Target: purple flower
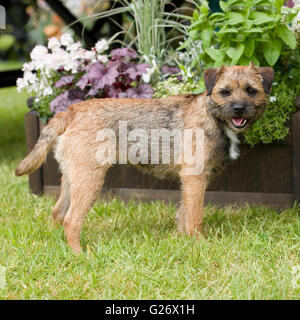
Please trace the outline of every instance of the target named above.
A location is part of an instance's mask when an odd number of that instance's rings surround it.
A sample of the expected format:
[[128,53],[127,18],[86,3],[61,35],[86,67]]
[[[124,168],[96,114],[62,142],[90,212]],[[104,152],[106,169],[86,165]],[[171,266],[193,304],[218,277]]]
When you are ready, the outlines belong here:
[[84,92],[78,89],[72,89],[64,92],[51,101],[50,106],[51,113],[52,112],[56,113],[60,111],[65,111],[68,106],[72,104],[80,102],[84,100]]
[[172,67],[165,65],[162,68],[162,73],[167,74],[165,75],[170,75],[179,73],[180,71],[181,70],[177,67]]
[[150,84],[140,84],[138,87],[134,88],[130,88],[126,90],[128,97],[142,99],[151,99],[153,95],[154,92]]
[[65,75],[67,76],[63,76],[55,83],[54,87],[57,88],[59,88],[63,86],[71,85],[73,80],[74,80],[75,75],[74,77],[74,75]]
[[128,48],[123,48],[119,49],[116,49],[111,51],[111,55],[113,60],[117,60],[121,59],[125,57],[132,59],[136,59],[138,57],[137,53],[133,50]]

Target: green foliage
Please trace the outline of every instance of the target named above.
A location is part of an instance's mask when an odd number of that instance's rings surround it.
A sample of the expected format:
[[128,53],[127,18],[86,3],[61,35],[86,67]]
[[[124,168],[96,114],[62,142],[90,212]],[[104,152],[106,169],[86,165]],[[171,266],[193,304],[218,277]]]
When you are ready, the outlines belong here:
[[58,94],[54,94],[50,95],[42,96],[38,101],[36,100],[33,101],[33,108],[37,111],[39,116],[43,122],[43,123],[47,123],[48,119],[52,117],[54,115],[53,112],[51,112],[49,107],[50,103]]
[[[203,62],[207,68],[212,67],[218,67],[224,65],[247,65],[252,61],[257,65],[265,65],[274,66],[278,60],[282,52],[287,47],[295,50],[297,44],[295,34],[287,27],[296,14],[286,7],[285,8],[286,14],[281,14],[281,8],[285,1],[281,0],[230,0],[226,1],[220,1],[220,6],[223,11],[211,14],[208,5],[208,1],[202,1],[193,14],[192,23],[189,30],[189,37],[181,48],[192,48],[194,41],[202,40],[202,47],[199,51],[198,61]],[[194,65],[197,65],[197,61],[194,61]]]
[[[295,35],[288,27],[299,9],[282,8],[285,0],[229,0],[220,2],[220,6],[223,12],[211,13],[207,1],[201,1],[194,12],[189,30],[189,37],[182,45],[180,49],[190,50],[197,49],[197,54],[190,66],[202,74],[204,69],[226,65],[248,65],[251,61],[258,65],[271,66],[278,72],[277,81],[278,85],[273,87],[272,98],[265,114],[246,134],[246,141],[252,145],[259,143],[270,143],[284,138],[289,130],[285,123],[295,110],[294,103],[295,96],[300,93],[300,56]],[[282,74],[288,74],[294,78],[282,77]],[[201,46],[195,44],[201,42]]]
[[175,77],[170,77],[164,81],[161,81],[157,83],[155,89],[154,98],[168,97],[169,96],[183,94],[194,93],[198,89],[197,85],[193,82],[192,83],[188,82],[181,82]]
[[[260,119],[246,132],[245,136],[246,142],[253,146],[260,143],[266,144],[278,141],[285,138],[289,131],[287,124],[287,121],[296,110],[294,104],[295,97],[300,93],[300,82],[286,76],[284,78],[280,73],[276,73],[275,79],[270,98],[270,102],[265,112],[264,116]],[[176,77],[171,77],[166,80],[156,83],[154,98],[166,97],[179,94],[196,93],[200,91],[198,84],[187,82],[180,82]]]
[[[50,81],[52,85],[53,93],[50,95],[39,95],[39,98],[33,100],[33,109],[36,110],[43,123],[47,123],[48,119],[52,117],[53,117],[54,113],[51,111],[49,106],[51,101],[64,91],[63,89],[59,88],[55,88],[54,84],[57,82],[62,75],[66,75],[64,73],[62,74],[53,70],[52,69],[51,76],[50,78],[49,76],[49,81]],[[75,74],[75,79],[78,80],[82,74],[82,73],[78,72],[80,73]],[[41,78],[41,72],[40,69],[37,73],[38,77]]]
[[283,78],[279,73],[276,77],[275,84],[272,89],[271,97],[271,101],[266,110],[263,117],[257,121],[245,135],[246,140],[250,145],[254,145],[262,142],[262,143],[266,144],[283,139],[288,134],[289,130],[287,126],[287,121],[290,117],[292,113],[296,111],[294,104],[295,97],[300,93],[300,82],[286,76]]

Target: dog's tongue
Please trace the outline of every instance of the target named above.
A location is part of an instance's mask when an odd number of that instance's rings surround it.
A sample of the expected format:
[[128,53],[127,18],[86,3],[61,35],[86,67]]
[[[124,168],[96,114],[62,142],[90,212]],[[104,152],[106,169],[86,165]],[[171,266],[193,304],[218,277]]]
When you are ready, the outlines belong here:
[[240,126],[244,120],[244,118],[232,118],[232,120],[236,126]]

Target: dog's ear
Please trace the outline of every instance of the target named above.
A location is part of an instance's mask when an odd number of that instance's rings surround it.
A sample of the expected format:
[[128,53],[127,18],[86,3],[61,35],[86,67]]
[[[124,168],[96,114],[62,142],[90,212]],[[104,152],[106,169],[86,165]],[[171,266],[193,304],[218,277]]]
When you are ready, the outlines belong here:
[[263,80],[262,84],[265,92],[270,95],[272,83],[274,78],[274,72],[272,68],[268,67],[260,67],[259,70],[260,75],[262,76]]
[[218,77],[223,71],[223,67],[219,68],[212,68],[205,70],[204,75],[204,81],[207,91],[207,95],[211,95],[213,89],[216,83]]

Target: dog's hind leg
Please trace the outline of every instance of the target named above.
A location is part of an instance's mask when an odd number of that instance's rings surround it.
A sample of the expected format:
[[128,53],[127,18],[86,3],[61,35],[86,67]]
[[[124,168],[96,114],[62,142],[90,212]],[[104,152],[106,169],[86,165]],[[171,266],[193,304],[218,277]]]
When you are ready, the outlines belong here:
[[63,223],[68,244],[74,250],[76,254],[80,254],[81,250],[80,241],[80,233],[83,225],[84,219],[86,215],[98,197],[104,184],[105,175],[108,169],[105,167],[100,167],[96,169],[83,167],[81,170],[78,166],[74,172],[68,172],[70,185],[70,207],[64,219]]
[[68,180],[66,174],[63,174],[61,182],[61,190],[59,198],[55,206],[52,211],[53,220],[62,224],[65,216],[70,206],[70,188]]

